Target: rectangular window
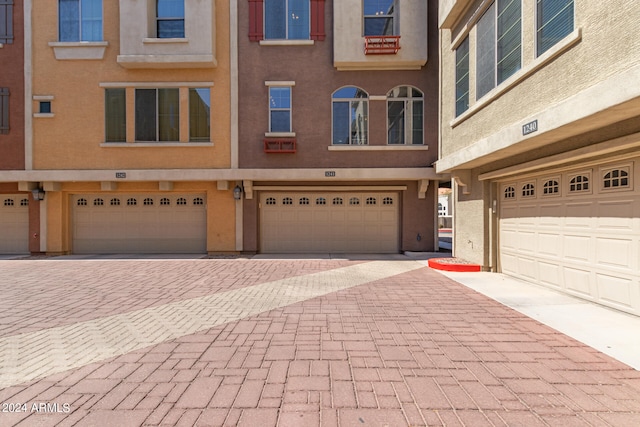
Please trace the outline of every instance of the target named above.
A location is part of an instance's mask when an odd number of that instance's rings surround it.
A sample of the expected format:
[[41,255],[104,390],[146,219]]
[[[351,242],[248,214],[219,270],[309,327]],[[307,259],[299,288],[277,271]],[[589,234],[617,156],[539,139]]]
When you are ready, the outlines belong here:
[[152,142],[163,141],[179,141],[179,89],[136,89],[135,94],[135,129],[136,141],[148,141]]
[[292,132],[291,117],[291,87],[269,87],[269,132]]
[[309,0],[265,0],[264,7],[265,39],[290,39],[297,40],[310,38],[310,4]]
[[364,36],[397,35],[397,9],[396,0],[364,0],[363,8],[364,22]]
[[456,50],[456,64],[455,71],[456,87],[455,85],[456,97],[455,106],[456,116],[458,116],[469,108],[469,38],[467,37],[458,47]]
[[101,41],[103,36],[102,33],[102,0],[59,0],[59,40],[63,42],[94,41]]
[[491,5],[480,19],[476,27],[477,37],[477,51],[476,76],[477,84],[476,91],[478,100],[521,68],[521,0],[498,0]]
[[0,88],[0,134],[9,134],[9,88]]
[[157,38],[185,38],[185,11],[184,0],[157,0],[157,7],[156,11],[157,23]]
[[574,27],[574,4],[573,0],[537,0],[537,56],[541,55],[558,42],[573,31]]
[[14,39],[13,30],[13,0],[0,0],[0,44],[12,44]]
[[117,88],[113,89],[105,89],[105,142],[126,142],[126,97],[124,88]]
[[211,107],[210,94],[210,89],[206,88],[189,88],[189,125],[190,133],[189,140],[192,142],[210,142],[210,111]]

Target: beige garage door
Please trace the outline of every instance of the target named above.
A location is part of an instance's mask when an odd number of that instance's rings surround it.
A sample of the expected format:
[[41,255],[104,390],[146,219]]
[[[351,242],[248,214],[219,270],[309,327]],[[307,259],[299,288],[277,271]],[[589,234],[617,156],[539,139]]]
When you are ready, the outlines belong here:
[[20,194],[2,194],[0,197],[1,204],[0,205],[0,253],[7,254],[16,254],[29,253],[28,241],[29,237],[29,213],[28,209],[29,199],[28,195]]
[[73,253],[206,253],[206,200],[204,194],[90,194],[72,196],[73,222]]
[[588,168],[571,172],[514,181],[500,184],[501,201],[500,218],[500,263],[502,272],[609,306],[640,315],[640,194],[634,182],[634,163],[626,163]]
[[328,253],[333,252],[344,253],[397,253],[399,249],[398,200],[398,193],[295,193],[274,192],[260,194],[260,220],[261,252],[266,253]]

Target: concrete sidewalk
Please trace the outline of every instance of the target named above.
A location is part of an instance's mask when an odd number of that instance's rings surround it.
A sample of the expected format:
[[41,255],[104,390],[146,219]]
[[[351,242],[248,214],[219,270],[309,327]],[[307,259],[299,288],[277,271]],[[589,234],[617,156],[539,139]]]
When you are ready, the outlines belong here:
[[477,273],[462,273],[439,271],[443,275],[483,294],[602,352],[640,371],[640,317],[629,314],[527,282],[513,278],[503,274],[483,272]]

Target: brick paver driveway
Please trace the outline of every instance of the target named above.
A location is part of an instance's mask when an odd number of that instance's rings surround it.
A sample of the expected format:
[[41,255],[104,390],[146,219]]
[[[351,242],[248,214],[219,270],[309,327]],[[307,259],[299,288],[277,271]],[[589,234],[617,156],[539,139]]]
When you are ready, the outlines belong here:
[[471,426],[640,426],[640,373],[582,344],[473,291],[412,260],[351,261],[343,260],[105,260],[77,261],[47,260],[0,261],[0,426],[100,426],[177,425],[220,426],[418,426],[422,425]]

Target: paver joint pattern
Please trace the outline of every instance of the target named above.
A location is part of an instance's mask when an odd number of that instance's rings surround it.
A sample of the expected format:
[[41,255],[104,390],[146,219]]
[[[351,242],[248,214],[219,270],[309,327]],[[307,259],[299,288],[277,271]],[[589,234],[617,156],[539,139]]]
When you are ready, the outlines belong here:
[[[640,373],[570,338],[411,261],[348,262],[304,260],[294,262],[210,260],[154,263],[62,262],[10,262],[0,267],[0,290],[8,292],[0,306],[0,426],[388,426],[640,426]],[[35,306],[28,301],[28,291],[38,289],[43,293]],[[123,267],[136,276],[135,282],[122,285]],[[57,282],[61,277],[75,276],[77,283]],[[68,295],[67,301],[53,300],[52,295]],[[26,404],[23,411],[7,405]]]

